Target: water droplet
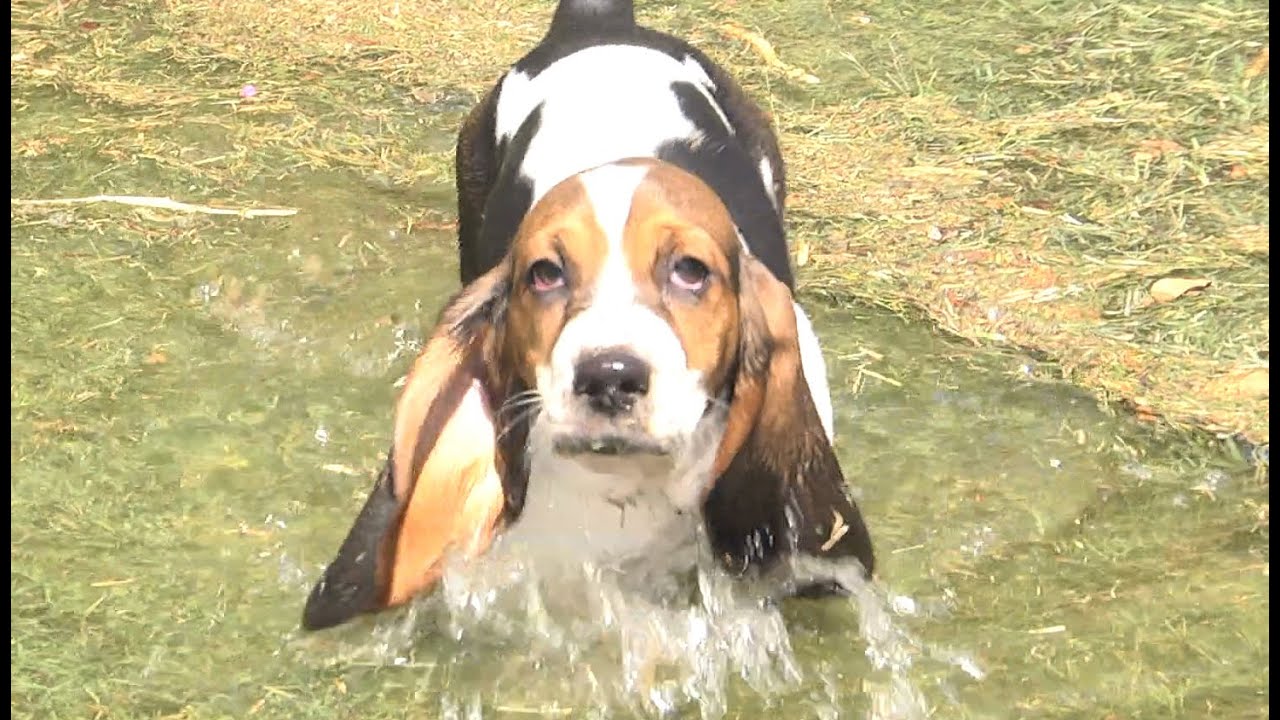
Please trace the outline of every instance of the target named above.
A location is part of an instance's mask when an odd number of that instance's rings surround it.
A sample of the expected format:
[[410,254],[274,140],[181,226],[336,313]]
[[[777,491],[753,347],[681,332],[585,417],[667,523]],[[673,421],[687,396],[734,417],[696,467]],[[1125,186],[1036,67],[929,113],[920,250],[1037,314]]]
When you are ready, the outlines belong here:
[[1153,476],[1152,470],[1137,462],[1127,462],[1121,469],[1121,471],[1142,481],[1150,480]]
[[210,303],[212,299],[218,297],[221,289],[219,284],[214,282],[200,284],[196,289],[198,297],[206,304]]
[[895,612],[901,615],[915,615],[917,611],[917,607],[916,603],[912,598],[902,595],[895,595],[891,597],[891,606]]
[[1226,486],[1229,482],[1229,476],[1225,471],[1218,469],[1213,469],[1206,472],[1203,483],[1210,491],[1217,491]]

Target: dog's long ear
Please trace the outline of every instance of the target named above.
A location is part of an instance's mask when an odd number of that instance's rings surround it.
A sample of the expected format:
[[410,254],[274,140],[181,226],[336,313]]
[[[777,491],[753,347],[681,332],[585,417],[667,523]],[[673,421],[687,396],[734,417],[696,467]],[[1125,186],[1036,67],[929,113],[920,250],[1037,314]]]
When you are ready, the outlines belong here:
[[397,404],[393,442],[386,465],[337,554],[309,595],[303,614],[303,627],[311,631],[340,624],[359,614],[401,604],[436,582],[449,551],[472,555],[484,551],[504,516],[505,496],[501,473],[507,464],[496,446],[495,415],[503,391],[501,379],[492,376],[492,367],[506,295],[507,274],[505,262],[469,285],[449,303],[432,335],[413,367]]
[[[870,537],[857,505],[849,498],[840,465],[824,430],[803,373],[795,315],[790,292],[759,261],[744,253],[742,259],[740,311],[742,326],[737,372],[725,435],[718,450],[714,471],[716,479],[703,510],[712,547],[732,571],[769,571],[779,560],[794,554],[834,558],[853,557],[860,561],[868,577],[875,567]],[[798,587],[800,593],[816,588]]]

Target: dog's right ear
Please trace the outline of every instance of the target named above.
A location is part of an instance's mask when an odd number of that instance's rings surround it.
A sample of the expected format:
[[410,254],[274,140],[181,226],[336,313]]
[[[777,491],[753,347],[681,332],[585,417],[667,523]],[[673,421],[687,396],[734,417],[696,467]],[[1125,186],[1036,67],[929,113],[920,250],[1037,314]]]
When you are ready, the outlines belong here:
[[[803,555],[827,559],[856,558],[868,578],[874,572],[874,555],[870,536],[859,507],[849,496],[846,481],[805,378],[794,302],[790,291],[757,259],[743,252],[740,300],[742,327],[736,379],[726,427],[712,471],[716,478],[703,506],[710,544],[728,568],[737,573],[791,570],[779,560]],[[832,580],[793,577],[784,577],[797,593],[808,594],[831,590],[848,590]]]
[[338,625],[358,615],[404,603],[433,584],[443,571],[443,562],[450,551],[469,557],[484,551],[503,520],[507,501],[501,474],[509,464],[498,448],[495,418],[505,392],[504,381],[494,375],[496,364],[492,362],[500,340],[509,276],[505,261],[462,290],[446,307],[432,335],[410,373],[397,405],[393,443],[385,466],[342,545],[309,596],[303,614],[303,627],[311,631]]

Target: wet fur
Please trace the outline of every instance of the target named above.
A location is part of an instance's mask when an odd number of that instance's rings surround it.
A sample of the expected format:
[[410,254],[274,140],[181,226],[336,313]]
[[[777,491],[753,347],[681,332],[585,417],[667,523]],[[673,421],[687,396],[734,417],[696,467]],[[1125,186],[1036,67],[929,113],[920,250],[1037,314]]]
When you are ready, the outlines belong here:
[[[496,87],[470,113],[458,137],[457,164],[461,274],[467,286],[444,308],[424,355],[449,367],[415,367],[397,408],[396,438],[384,468],[343,544],[308,598],[302,623],[306,629],[322,629],[400,602],[429,585],[442,556],[406,557],[403,531],[442,533],[439,545],[462,544],[474,556],[522,518],[530,477],[530,420],[528,414],[507,417],[508,401],[530,389],[514,373],[504,330],[512,269],[505,264],[509,241],[532,204],[516,177],[519,168],[504,161],[519,135],[504,145],[495,142]],[[736,137],[713,139],[701,149],[673,144],[663,158],[697,175],[723,199],[752,254],[738,254],[738,300],[742,309],[742,330],[720,401],[728,407],[700,513],[713,549],[731,572],[753,575],[775,572],[791,554],[858,558],[869,576],[874,562],[869,536],[856,505],[847,497],[843,476],[802,373],[791,294],[793,280],[781,224],[785,194],[784,167],[766,117],[719,67],[680,40],[624,22],[595,22],[561,11],[543,43],[516,66],[535,70],[592,43],[636,43],[695,60],[716,85],[715,101],[736,130]],[[435,456],[477,449],[440,447],[438,442],[469,392],[479,387],[487,410],[476,429],[492,433],[491,455],[458,466],[492,468],[501,482],[501,497],[490,497],[482,482],[460,485],[443,508],[413,502],[416,492],[435,492],[442,479],[423,475]],[[762,160],[771,164],[770,187],[742,188],[742,167],[748,164],[753,175]],[[480,527],[456,528],[450,514],[473,499],[480,509],[472,514]],[[807,594],[808,584],[790,590]],[[819,582],[824,591],[840,588]]]

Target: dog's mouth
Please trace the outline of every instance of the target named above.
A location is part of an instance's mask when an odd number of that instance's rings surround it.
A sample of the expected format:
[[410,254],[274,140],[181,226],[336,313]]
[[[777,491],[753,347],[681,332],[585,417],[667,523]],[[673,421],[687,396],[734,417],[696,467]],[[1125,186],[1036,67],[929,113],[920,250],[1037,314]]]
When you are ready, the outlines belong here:
[[611,456],[641,455],[662,456],[670,454],[670,449],[667,444],[646,436],[634,433],[609,433],[587,434],[566,432],[556,434],[553,438],[553,449],[561,455],[588,455]]

